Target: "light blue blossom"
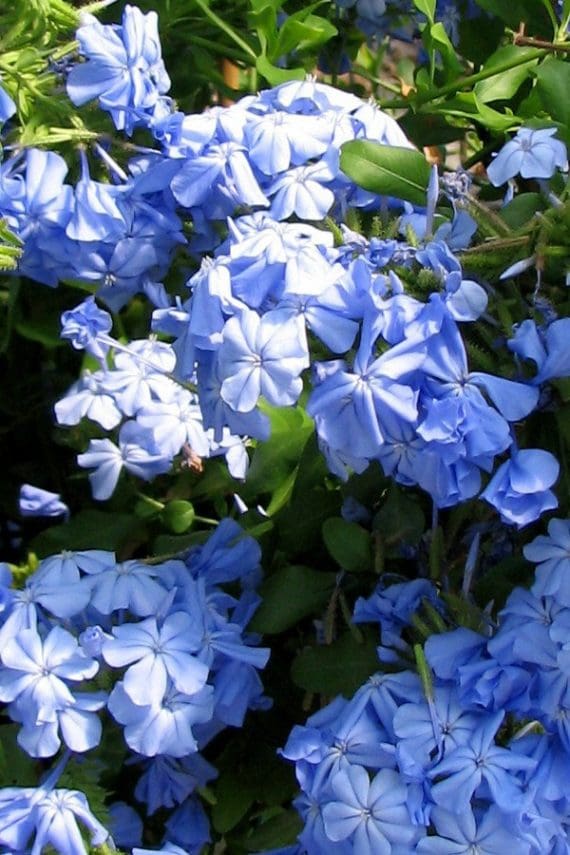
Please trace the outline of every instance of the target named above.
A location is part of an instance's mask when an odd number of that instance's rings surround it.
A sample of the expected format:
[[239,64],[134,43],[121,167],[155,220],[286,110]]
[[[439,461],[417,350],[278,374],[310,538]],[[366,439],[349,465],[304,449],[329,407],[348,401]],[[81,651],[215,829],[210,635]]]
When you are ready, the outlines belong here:
[[85,657],[78,648],[76,639],[63,628],[55,626],[43,641],[35,628],[22,629],[17,636],[6,643],[1,653],[4,670],[0,671],[0,699],[9,702],[16,701],[29,720],[52,722],[55,711],[74,702],[66,681],[80,681],[93,676],[99,669],[98,663]]
[[167,589],[156,580],[162,575],[159,567],[134,560],[84,570],[89,574],[82,582],[90,592],[90,603],[100,614],[107,615],[122,609],[127,609],[133,614],[143,618],[156,613],[158,606],[167,596]]
[[570,608],[570,520],[550,519],[548,526],[548,536],[540,535],[523,548],[524,555],[527,560],[538,564],[535,574],[535,580],[532,590],[535,595],[552,597],[562,606]]
[[93,496],[100,501],[107,499],[112,495],[123,468],[144,480],[150,480],[158,474],[166,472],[170,468],[171,460],[158,446],[151,431],[142,427],[133,421],[128,421],[121,427],[118,446],[108,439],[95,439],[90,441],[87,451],[77,456],[78,464],[84,468],[95,469],[89,475]]
[[527,855],[530,851],[530,843],[506,828],[505,815],[493,805],[477,819],[471,808],[457,813],[436,805],[432,812],[432,820],[438,833],[435,837],[426,837],[419,842],[415,851],[420,855],[469,855],[474,852],[484,855],[504,855],[504,853],[517,851],[517,855]]
[[162,698],[157,697],[148,705],[135,704],[125,690],[123,682],[117,682],[109,698],[108,707],[115,720],[124,726],[125,740],[131,749],[142,756],[149,757],[160,755],[178,758],[186,757],[198,751],[198,743],[192,729],[193,725],[210,721],[214,711],[213,688],[208,684],[190,695],[178,692],[171,686]]
[[210,669],[195,656],[201,646],[201,627],[193,622],[188,614],[180,611],[169,615],[159,627],[155,618],[149,618],[139,623],[124,624],[113,629],[113,638],[103,643],[102,654],[106,662],[113,667],[117,668],[129,665],[123,680],[124,691],[134,703],[142,706],[161,701],[166,692],[169,678],[178,691],[191,696],[204,687]]
[[490,180],[496,187],[500,185],[519,174],[524,178],[550,178],[557,168],[564,170],[568,169],[568,163],[566,147],[563,142],[554,138],[557,128],[551,128],[535,129],[524,127],[519,130],[514,138],[505,144],[487,169],[487,173]]
[[481,494],[481,498],[488,502],[499,511],[502,520],[509,524],[513,524],[520,528],[536,520],[541,514],[558,506],[558,499],[550,489],[558,478],[560,466],[553,455],[543,450],[535,449],[526,449],[514,453],[510,460],[500,466],[487,486]]
[[469,741],[455,748],[443,757],[429,772],[429,776],[434,782],[431,787],[431,794],[436,803],[443,806],[452,799],[459,812],[468,808],[471,798],[481,783],[485,781],[496,804],[506,812],[519,810],[526,804],[521,782],[514,774],[519,770],[533,769],[537,763],[530,758],[523,757],[496,745],[493,740],[504,717],[503,711],[483,719],[479,725],[473,732]]
[[70,72],[67,82],[67,91],[72,103],[81,105],[95,98],[99,99],[100,106],[111,113],[116,128],[131,134],[136,125],[148,123],[161,96],[170,89],[170,81],[162,61],[156,12],[152,11],[145,15],[136,7],[127,5],[124,10],[121,26],[101,24],[94,19],[79,28],[76,35],[80,45],[81,52],[87,61],[74,67]]
[[19,506],[20,514],[25,517],[48,517],[69,516],[69,508],[61,499],[60,495],[29,484],[23,484],[20,489],[19,502]]
[[302,390],[301,372],[310,364],[303,330],[296,319],[288,317],[278,310],[268,312],[260,318],[258,314],[249,310],[244,310],[241,315],[229,319],[224,328],[222,344],[219,353],[220,370],[222,378],[221,395],[224,401],[235,410],[242,413],[249,413],[255,407],[261,395],[274,406],[284,406],[296,403]]
[[60,334],[63,339],[69,339],[75,349],[84,350],[100,359],[104,358],[110,344],[108,334],[112,327],[113,322],[109,313],[101,309],[96,305],[94,297],[89,297],[72,310],[65,311],[61,317],[62,330]]
[[362,855],[390,855],[393,845],[412,845],[420,835],[410,822],[406,805],[407,789],[395,771],[388,769],[381,769],[371,781],[365,769],[357,765],[338,772],[331,781],[331,787],[336,800],[325,803],[322,810],[326,834],[333,841],[341,841],[350,837],[355,851]]

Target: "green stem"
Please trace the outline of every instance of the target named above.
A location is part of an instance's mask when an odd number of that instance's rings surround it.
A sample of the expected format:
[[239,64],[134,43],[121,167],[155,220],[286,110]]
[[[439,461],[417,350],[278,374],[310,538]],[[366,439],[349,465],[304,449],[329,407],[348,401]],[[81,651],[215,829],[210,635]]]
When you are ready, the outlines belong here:
[[532,62],[545,56],[550,52],[546,49],[535,49],[532,53],[525,52],[524,56],[511,60],[449,83],[439,88],[419,95],[414,99],[399,99],[383,101],[379,101],[380,107],[396,109],[421,106],[435,100],[458,92],[464,89],[469,88],[479,82],[504,73],[516,67]]
[[249,44],[245,41],[235,32],[233,28],[224,21],[214,12],[209,7],[204,0],[195,0],[196,4],[213,23],[224,32],[255,62],[257,58],[256,54]]
[[165,504],[137,490],[137,495],[140,499],[151,507],[157,510],[161,511],[165,509]]
[[216,526],[219,524],[219,521],[211,518],[204,517],[199,515],[195,515],[194,520],[206,524]]
[[353,72],[373,83],[395,94],[400,95],[401,93],[401,87],[395,84],[389,82],[370,73],[363,67],[359,65],[353,65]]
[[191,37],[191,41],[197,45],[205,48],[208,50],[230,59],[247,63],[249,62],[249,57],[243,52],[217,43],[212,40],[193,34]]

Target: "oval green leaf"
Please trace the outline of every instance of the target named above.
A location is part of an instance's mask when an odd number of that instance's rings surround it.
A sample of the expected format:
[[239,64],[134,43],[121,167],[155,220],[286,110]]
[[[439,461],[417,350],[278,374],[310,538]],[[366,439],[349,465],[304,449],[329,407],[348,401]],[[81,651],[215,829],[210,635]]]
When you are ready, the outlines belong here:
[[338,564],[341,568],[350,572],[366,572],[372,570],[372,554],[370,533],[357,523],[347,521],[340,517],[332,517],[325,521],[322,528],[324,542],[330,555]]
[[304,617],[319,612],[324,608],[334,589],[336,577],[335,572],[322,572],[300,565],[290,565],[280,569],[263,582],[260,591],[261,603],[249,627],[253,631],[269,634],[282,632],[293,626]]
[[343,172],[357,184],[367,190],[381,195],[394,197],[419,206],[426,206],[426,192],[430,174],[430,167],[424,156],[414,149],[383,145],[370,141],[357,140],[348,142],[341,147],[340,166]]

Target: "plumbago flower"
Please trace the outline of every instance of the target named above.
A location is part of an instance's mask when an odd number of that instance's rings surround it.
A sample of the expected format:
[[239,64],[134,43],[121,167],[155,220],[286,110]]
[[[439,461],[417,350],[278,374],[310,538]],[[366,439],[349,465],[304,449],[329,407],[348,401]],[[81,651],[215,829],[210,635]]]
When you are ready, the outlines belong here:
[[[484,635],[462,627],[427,638],[422,679],[409,669],[411,650],[404,636],[426,599],[440,610],[440,620],[447,620],[446,609],[433,585],[425,580],[383,585],[368,601],[359,601],[355,615],[358,622],[375,621],[381,626],[382,646],[378,653],[385,662],[387,649],[392,647],[391,663],[399,663],[399,673],[377,673],[348,700],[340,697],[293,729],[281,755],[295,763],[301,795],[295,803],[304,823],[297,847],[275,851],[307,855],[326,852],[353,853],[499,853],[513,851],[534,855],[566,849],[570,824],[570,793],[566,773],[570,743],[568,726],[569,704],[568,635],[570,612],[562,589],[554,582],[552,594],[543,589],[550,560],[556,571],[568,538],[568,520],[552,520],[548,537],[538,537],[527,549],[529,559],[545,561],[530,592],[517,587],[509,597],[493,633]],[[540,722],[541,729],[523,727],[529,721]]]
[[[88,855],[88,850],[81,830],[89,831],[91,846],[99,846],[109,840],[109,833],[91,811],[85,795],[78,791],[55,787],[68,759],[65,755],[62,760],[37,788],[23,788],[13,787],[0,790],[0,843],[10,851],[40,853],[47,847],[52,847],[62,855]],[[33,836],[33,848],[28,849]],[[78,825],[79,820],[82,830]]]
[[556,128],[531,129],[522,127],[514,138],[506,143],[489,166],[487,172],[490,181],[497,187],[519,174],[524,178],[551,178],[557,169],[568,170],[568,161],[566,147],[563,142],[554,138]]
[[[57,404],[56,412],[63,423],[75,423],[88,411],[98,421],[116,425],[117,411],[135,419],[120,426],[118,446],[109,439],[93,439],[78,464],[96,470],[89,475],[97,499],[111,496],[122,468],[147,480],[168,469],[174,456],[188,444],[200,457],[220,453],[215,444],[227,437],[267,439],[270,427],[260,399],[274,406],[292,406],[303,392],[303,372],[312,365],[312,388],[307,405],[330,469],[344,479],[378,459],[386,473],[405,485],[417,484],[429,493],[438,507],[450,507],[481,492],[483,472],[493,473],[495,459],[514,445],[512,423],[527,417],[539,402],[538,382],[564,370],[563,364],[547,373],[548,357],[531,355],[542,363],[539,377],[527,384],[471,370],[457,322],[475,322],[487,306],[487,294],[479,284],[463,277],[460,263],[444,240],[428,240],[416,248],[394,240],[354,240],[347,231],[347,243],[335,249],[328,234],[310,226],[277,223],[268,213],[231,220],[228,241],[188,282],[192,294],[186,302],[155,312],[155,327],[176,337],[173,345],[143,340],[125,347],[116,343],[113,363]],[[557,476],[536,487],[515,475],[521,467],[532,468],[529,450],[523,450],[497,470],[482,496],[500,511],[504,520],[521,527],[556,505],[550,488]],[[95,306],[84,312],[75,309],[69,335],[78,347],[84,340],[90,349],[113,343],[103,325],[98,333],[91,321]],[[440,283],[425,302],[407,292],[407,286],[391,267],[396,262],[416,276],[423,270]],[[311,355],[325,346],[330,352],[330,359],[316,362]],[[175,385],[197,381],[197,397]],[[552,350],[564,331],[553,329],[548,338]],[[437,181],[432,181],[430,205],[438,198]],[[524,356],[526,338],[511,348]],[[359,335],[356,354],[351,350]]]
[[170,81],[162,60],[156,12],[152,11],[145,15],[137,7],[126,5],[123,14],[122,25],[101,25],[95,18],[80,27],[76,35],[80,45],[80,52],[86,59],[85,63],[77,65],[70,71],[67,82],[67,91],[73,104],[80,105],[98,97],[100,107],[111,114],[116,128],[131,134],[135,126],[148,123],[170,86]]
[[69,509],[62,500],[60,495],[34,486],[29,484],[23,484],[20,489],[19,504],[19,509],[22,516],[29,517],[48,517],[69,516]]
[[[1,574],[6,606],[1,614],[0,698],[6,705],[6,714],[19,725],[18,743],[32,758],[54,757],[62,745],[81,755],[98,746],[102,735],[101,711],[105,709],[121,730],[139,772],[136,796],[153,811],[179,806],[170,819],[169,838],[197,853],[210,835],[205,813],[192,794],[215,776],[216,771],[199,753],[226,725],[241,727],[248,710],[270,706],[257,673],[266,665],[270,652],[245,630],[259,603],[254,590],[260,579],[260,548],[233,520],[225,519],[204,544],[189,551],[184,558],[152,563],[129,561],[117,564],[114,554],[99,550],[63,554],[45,559],[27,580],[23,591],[10,590],[10,572]],[[61,852],[80,854],[74,815],[94,833],[94,846],[106,839],[91,822],[85,796],[72,790],[0,790],[0,844],[21,851],[35,832],[34,852],[51,843]],[[182,830],[191,822],[195,850]],[[231,597],[219,585],[232,582]]]

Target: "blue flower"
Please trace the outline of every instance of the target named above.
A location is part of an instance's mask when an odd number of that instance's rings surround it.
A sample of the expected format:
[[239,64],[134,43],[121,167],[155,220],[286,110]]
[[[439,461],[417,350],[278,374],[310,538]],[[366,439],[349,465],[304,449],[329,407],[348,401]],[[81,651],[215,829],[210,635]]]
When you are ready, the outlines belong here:
[[150,480],[158,474],[166,472],[170,468],[171,460],[158,446],[151,431],[140,426],[135,421],[128,421],[122,427],[119,434],[119,447],[108,439],[95,439],[90,441],[87,451],[79,455],[77,459],[81,467],[94,469],[89,478],[94,498],[102,501],[111,497],[123,468],[145,480]]
[[104,358],[110,344],[108,334],[112,327],[113,322],[109,313],[98,308],[93,297],[89,297],[73,309],[64,312],[61,317],[62,330],[60,336],[64,339],[69,339],[75,349],[84,350],[100,359]]
[[225,325],[222,345],[219,352],[220,369],[222,378],[221,397],[233,409],[241,413],[248,413],[255,407],[261,394],[271,405],[286,406],[296,403],[302,390],[301,372],[310,364],[303,330],[296,318],[287,317],[281,310],[267,312],[261,319],[256,312],[244,310],[240,316],[234,316]]
[[178,692],[171,686],[163,697],[156,696],[150,704],[146,705],[135,704],[125,690],[123,682],[118,682],[111,693],[108,703],[108,707],[115,720],[125,726],[124,734],[126,742],[132,750],[144,756],[165,755],[178,758],[186,757],[198,750],[198,743],[192,729],[193,725],[211,720],[214,707],[212,686],[206,686],[190,695]]
[[535,595],[553,597],[557,603],[568,608],[570,604],[570,520],[552,519],[548,525],[548,536],[540,535],[524,547],[523,551],[525,558],[529,561],[538,563],[535,575],[535,582],[532,589]]
[[553,455],[543,450],[535,449],[527,449],[513,453],[510,460],[500,466],[487,486],[481,494],[482,498],[498,510],[503,521],[521,528],[539,518],[543,512],[558,507],[558,501],[555,495],[550,489],[558,478],[560,467]]
[[84,583],[91,593],[90,603],[100,614],[107,615],[118,610],[127,609],[137,616],[145,617],[156,613],[157,607],[167,595],[167,590],[155,579],[161,575],[160,567],[132,560],[118,564],[114,563],[97,567],[83,568],[89,575],[84,579]]
[[198,752],[180,758],[176,758],[159,755],[145,762],[143,766],[144,771],[136,786],[135,797],[138,801],[143,802],[147,805],[148,814],[152,815],[161,807],[170,808],[185,801],[190,794],[198,787],[203,787],[217,775],[216,770]]
[[554,128],[533,129],[524,127],[517,132],[516,136],[503,147],[489,166],[487,172],[490,181],[497,187],[519,174],[524,178],[550,178],[554,173],[557,167],[563,170],[568,169],[568,163],[566,147],[560,140],[553,138],[558,129]]
[[521,357],[535,362],[538,372],[530,381],[534,386],[550,379],[570,376],[570,355],[567,345],[570,332],[570,317],[553,320],[545,329],[537,327],[536,323],[530,319],[525,320],[514,329],[514,337],[506,342],[509,349]]
[[136,7],[127,5],[123,13],[122,26],[106,26],[94,20],[78,29],[77,34],[81,52],[88,61],[71,69],[67,82],[67,92],[74,105],[81,105],[95,98],[99,98],[100,106],[111,114],[116,128],[131,134],[135,126],[149,124],[161,96],[170,89],[170,81],[163,64],[157,24],[158,20],[156,12],[152,11],[145,15]]
[[331,783],[332,790],[337,800],[326,803],[322,810],[324,825],[327,836],[333,841],[341,841],[351,837],[354,851],[362,855],[389,855],[393,845],[413,845],[421,834],[411,823],[406,805],[407,789],[396,771],[389,769],[381,769],[371,781],[367,772],[362,766],[351,766],[336,774]]
[[437,836],[427,837],[420,841],[415,851],[420,855],[468,855],[475,852],[485,855],[492,855],[516,851],[518,855],[527,855],[530,851],[530,843],[506,828],[505,815],[493,805],[476,817],[471,808],[456,813],[439,806],[435,807],[432,812],[432,820],[438,833]]
[[46,517],[69,516],[69,509],[66,504],[62,501],[60,495],[34,486],[29,484],[23,484],[20,489],[19,502],[19,509],[22,516],[27,517]]
[[91,845],[97,846],[105,842],[109,836],[108,832],[92,813],[84,794],[75,790],[58,789],[48,792],[34,807],[34,817],[36,825],[36,833],[32,852],[39,853],[46,847],[53,846],[60,855],[87,855],[87,850],[77,820],[91,832]]
[[82,418],[87,418],[99,424],[106,430],[111,430],[121,422],[123,416],[113,397],[105,388],[104,381],[106,376],[105,372],[97,371],[93,373],[86,371],[76,383],[71,387],[63,398],[56,402],[54,410],[58,424],[69,426],[79,424]]
[[468,743],[462,744],[444,756],[429,772],[429,777],[436,782],[430,787],[433,798],[438,805],[453,803],[459,812],[467,808],[473,795],[484,780],[487,784],[497,805],[507,812],[521,809],[525,803],[525,796],[522,789],[522,785],[514,773],[520,770],[535,769],[536,761],[497,746],[494,742],[494,737],[504,717],[504,711],[482,718],[479,726],[474,730]]
[[103,644],[102,653],[106,662],[116,669],[130,664],[124,676],[124,691],[134,703],[142,706],[161,701],[166,692],[169,678],[178,691],[191,695],[203,688],[208,677],[209,669],[193,655],[199,650],[201,641],[200,626],[195,625],[188,614],[176,611],[165,619],[160,629],[155,618],[149,618],[139,623],[122,625],[113,629],[113,638]]

